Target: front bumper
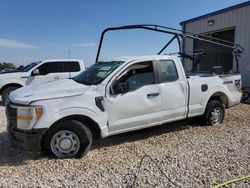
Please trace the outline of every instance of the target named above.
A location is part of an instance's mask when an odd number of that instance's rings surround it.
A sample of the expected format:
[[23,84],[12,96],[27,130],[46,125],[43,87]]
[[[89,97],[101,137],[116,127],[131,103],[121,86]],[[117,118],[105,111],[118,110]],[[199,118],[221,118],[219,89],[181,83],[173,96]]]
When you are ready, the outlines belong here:
[[9,129],[8,132],[9,132],[9,136],[10,142],[13,147],[15,147],[28,151],[36,152],[41,151],[42,147],[42,138],[45,133],[48,130],[46,129],[40,129],[29,131],[24,132],[19,130]]
[[6,104],[6,110],[7,126],[7,130],[9,134],[9,138],[12,146],[20,148],[24,150],[38,152],[36,151],[41,151],[42,143],[41,145],[43,135],[46,133],[47,129],[39,129],[23,130],[17,129],[17,122],[16,118],[17,114],[17,110],[16,108],[12,108],[11,105],[10,101],[8,100]]

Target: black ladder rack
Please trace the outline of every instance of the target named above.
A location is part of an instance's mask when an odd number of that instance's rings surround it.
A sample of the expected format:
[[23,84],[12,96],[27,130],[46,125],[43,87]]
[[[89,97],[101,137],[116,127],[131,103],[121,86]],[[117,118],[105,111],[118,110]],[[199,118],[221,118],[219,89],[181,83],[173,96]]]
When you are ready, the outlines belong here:
[[200,34],[197,34],[189,32],[184,32],[181,30],[163,26],[159,25],[145,24],[140,24],[138,25],[128,25],[117,27],[113,27],[107,28],[102,32],[101,37],[99,42],[97,54],[95,63],[96,62],[98,62],[103,41],[105,35],[108,31],[121,30],[142,29],[158,32],[169,34],[174,36],[167,42],[167,44],[156,54],[159,55],[175,40],[177,40],[179,48],[179,54],[184,54],[183,50],[183,42],[185,38],[194,39],[192,40],[197,40],[225,47],[232,49],[232,53],[233,53],[235,57],[236,63],[237,73],[239,68],[238,65],[238,57],[240,57],[240,54],[244,52],[244,49],[238,44],[228,41],[208,36]]

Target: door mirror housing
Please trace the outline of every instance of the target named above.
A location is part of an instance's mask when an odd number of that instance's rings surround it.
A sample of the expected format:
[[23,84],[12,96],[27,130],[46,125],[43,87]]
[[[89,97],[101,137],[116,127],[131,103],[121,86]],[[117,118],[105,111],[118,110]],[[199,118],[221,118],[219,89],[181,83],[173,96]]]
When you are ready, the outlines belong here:
[[127,82],[123,83],[118,83],[120,82],[112,84],[111,88],[112,86],[111,93],[114,94],[118,94],[127,93],[129,90],[129,86]]
[[36,70],[32,71],[31,76],[35,76],[40,75],[39,69],[34,69]]

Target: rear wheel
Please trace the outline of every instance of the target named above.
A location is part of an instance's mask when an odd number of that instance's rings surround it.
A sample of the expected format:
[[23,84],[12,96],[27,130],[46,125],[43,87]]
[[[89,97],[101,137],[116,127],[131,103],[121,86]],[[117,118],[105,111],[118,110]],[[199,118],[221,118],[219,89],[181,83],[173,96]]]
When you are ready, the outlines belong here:
[[5,88],[2,93],[2,101],[4,105],[10,93],[15,90],[19,88],[20,87],[15,86],[12,86]]
[[57,124],[48,131],[44,139],[44,148],[50,151],[58,158],[66,158],[79,157],[86,154],[90,149],[92,142],[92,135],[88,127],[80,122],[75,120],[68,120],[64,122],[62,122]]
[[204,120],[206,125],[216,125],[221,124],[224,118],[225,112],[225,108],[223,104],[220,101],[216,100],[212,100],[208,102],[204,115]]
[[244,92],[242,96],[242,101],[246,101],[250,96],[250,93],[248,92]]

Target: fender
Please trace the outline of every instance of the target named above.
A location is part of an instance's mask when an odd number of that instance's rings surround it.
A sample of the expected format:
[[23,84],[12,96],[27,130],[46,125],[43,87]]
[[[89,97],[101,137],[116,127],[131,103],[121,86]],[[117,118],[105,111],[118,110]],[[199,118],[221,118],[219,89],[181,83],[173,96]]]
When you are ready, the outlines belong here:
[[22,81],[17,79],[7,79],[9,80],[5,80],[1,82],[0,83],[0,96],[6,87],[7,88],[9,86],[18,86],[22,87],[26,84]]
[[105,115],[102,117],[101,117],[96,113],[95,112],[85,108],[81,108],[77,107],[79,108],[70,108],[58,111],[53,114],[46,113],[46,109],[45,108],[45,112],[41,118],[36,124],[34,128],[38,129],[43,128],[48,128],[61,119],[66,117],[69,116],[77,115],[82,116],[86,116],[90,118],[95,121],[98,125],[101,131],[101,136],[104,137],[108,136],[109,132],[107,124],[108,119],[107,115]]
[[19,79],[9,79],[5,78],[7,79],[0,81],[0,88],[1,90],[4,86],[12,84],[17,84],[22,86],[22,88],[25,84],[25,82]]
[[231,97],[231,95],[227,88],[225,87],[219,86],[217,86],[215,87],[210,90],[209,91],[204,97],[204,98],[203,102],[204,101],[203,105],[206,106],[207,106],[207,104],[210,98],[216,94],[216,93],[220,94],[218,93],[222,94],[227,97],[227,101],[229,101]]

